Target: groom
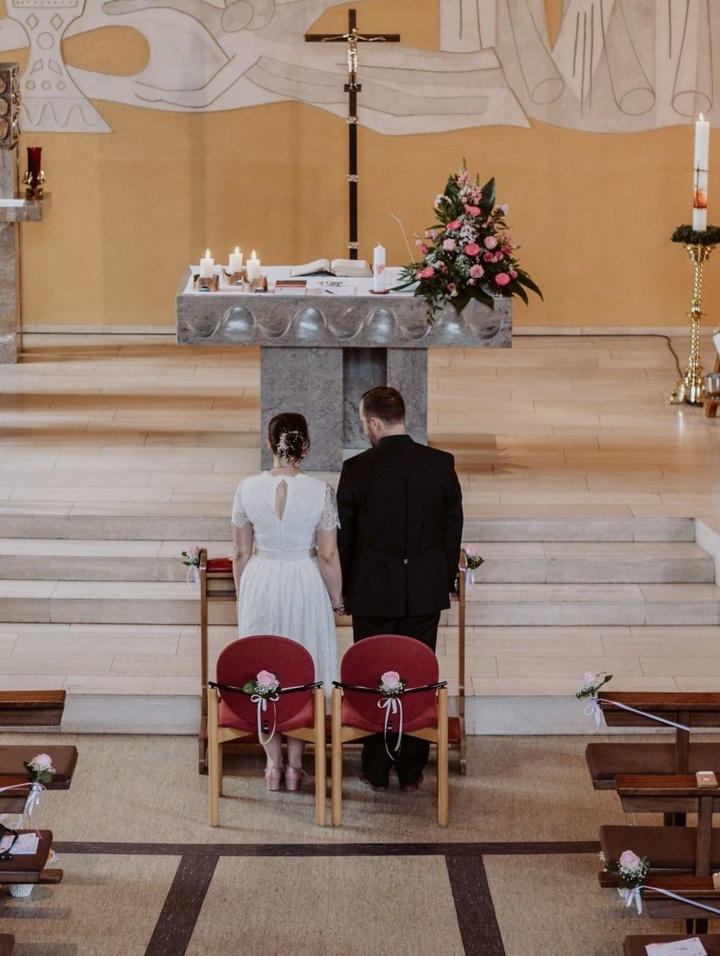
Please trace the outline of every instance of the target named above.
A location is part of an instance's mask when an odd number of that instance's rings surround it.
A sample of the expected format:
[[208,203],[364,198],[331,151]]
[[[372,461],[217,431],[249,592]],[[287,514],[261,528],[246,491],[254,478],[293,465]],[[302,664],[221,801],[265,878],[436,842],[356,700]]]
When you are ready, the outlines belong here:
[[[417,443],[406,433],[404,400],[396,389],[382,385],[363,393],[358,411],[371,448],[344,462],[337,491],[340,525],[338,541],[343,574],[345,605],[353,620],[354,641],[378,634],[399,634],[418,639],[435,651],[441,609],[449,607],[449,595],[455,584],[463,525],[462,496],[452,454]],[[429,742],[406,736],[395,764],[402,791],[413,792],[418,788],[429,753]],[[392,762],[381,734],[367,739],[363,747],[362,767],[364,779],[376,790],[386,790]]]

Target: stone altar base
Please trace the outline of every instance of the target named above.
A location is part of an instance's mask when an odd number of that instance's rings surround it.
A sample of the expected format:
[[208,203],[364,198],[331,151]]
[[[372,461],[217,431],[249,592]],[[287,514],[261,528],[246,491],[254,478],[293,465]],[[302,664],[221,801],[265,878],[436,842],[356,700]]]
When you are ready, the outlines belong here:
[[[316,471],[339,471],[347,452],[368,447],[358,416],[359,397],[369,388],[387,384],[400,390],[407,404],[407,431],[418,441],[427,442],[427,348],[510,348],[512,332],[512,299],[496,297],[492,308],[471,300],[460,315],[451,305],[438,312],[430,324],[424,300],[407,293],[369,294],[369,280],[352,280],[353,292],[312,295],[248,294],[221,285],[218,292],[196,292],[191,269],[182,284],[177,297],[177,340],[179,344],[261,346],[261,462],[264,469],[272,463],[264,438],[269,420],[280,411],[299,411],[307,417],[312,443],[306,467]],[[270,284],[289,275],[289,267],[268,269]]]

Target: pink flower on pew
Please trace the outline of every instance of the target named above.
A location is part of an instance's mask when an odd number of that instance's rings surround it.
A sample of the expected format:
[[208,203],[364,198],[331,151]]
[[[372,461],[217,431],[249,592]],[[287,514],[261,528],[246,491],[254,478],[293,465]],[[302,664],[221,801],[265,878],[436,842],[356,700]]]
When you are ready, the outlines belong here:
[[479,546],[473,543],[466,546],[465,551],[467,563],[467,567],[472,570],[477,569],[484,561],[479,552]]
[[187,550],[183,550],[181,553],[184,559],[183,564],[190,566],[198,567],[200,563],[200,548],[197,544],[187,546]]
[[619,873],[619,887],[623,889],[632,889],[643,884],[650,869],[650,865],[647,857],[640,857],[631,850],[625,850],[617,862],[609,862],[606,866],[606,871]]
[[587,671],[581,677],[582,682],[580,690],[576,692],[576,698],[580,699],[589,698],[597,698],[598,690],[612,679],[612,675],[605,672],[601,672],[597,674]]
[[406,682],[401,677],[397,671],[387,671],[381,675],[378,685],[378,689],[384,696],[391,697],[399,696],[404,691]]
[[42,753],[35,756],[29,761],[24,762],[24,766],[33,783],[50,783],[56,771],[53,765],[51,756]]
[[266,670],[261,670],[257,675],[255,680],[248,681],[243,687],[244,693],[263,698],[272,698],[277,694],[280,688],[280,683],[277,675]]

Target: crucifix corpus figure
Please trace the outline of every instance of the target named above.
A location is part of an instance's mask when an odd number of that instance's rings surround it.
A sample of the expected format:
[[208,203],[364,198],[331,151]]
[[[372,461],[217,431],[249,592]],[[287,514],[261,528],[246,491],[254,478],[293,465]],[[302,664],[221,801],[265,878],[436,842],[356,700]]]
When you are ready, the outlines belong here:
[[347,64],[348,68],[348,81],[344,86],[344,90],[348,95],[348,170],[349,206],[349,237],[348,246],[350,259],[358,259],[358,209],[357,132],[358,119],[357,114],[357,94],[363,89],[357,80],[358,61],[357,42],[400,42],[400,34],[382,34],[368,35],[357,32],[356,9],[348,9],[348,32],[342,35],[330,34],[305,34],[305,42],[347,42],[348,46]]

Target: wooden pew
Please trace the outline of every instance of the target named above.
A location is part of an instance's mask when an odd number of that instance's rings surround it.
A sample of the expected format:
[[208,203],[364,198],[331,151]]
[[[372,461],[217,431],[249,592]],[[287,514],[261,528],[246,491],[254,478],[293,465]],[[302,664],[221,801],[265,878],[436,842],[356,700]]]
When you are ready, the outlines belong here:
[[[675,875],[655,875],[646,879],[646,886],[642,891],[643,908],[649,917],[661,919],[684,919],[686,923],[686,934],[691,936],[706,933],[708,920],[720,918],[720,913],[716,915],[692,904],[696,902],[720,911],[720,889],[716,888],[711,877],[703,877]],[[602,871],[599,875],[600,885],[605,888],[618,888],[619,874]],[[682,896],[682,900],[677,900],[651,888],[652,887]]]
[[70,787],[77,763],[78,753],[76,746],[64,745],[34,745],[20,744],[16,745],[0,745],[0,789],[23,783],[23,787],[0,793],[0,813],[21,813],[31,786],[23,763],[29,761],[39,753],[44,752],[50,756],[56,771],[51,781],[43,786],[48,790],[66,790]]
[[[614,789],[616,776],[623,774],[684,774],[720,766],[720,744],[690,741],[689,731],[675,729],[673,741],[660,743],[592,742],[586,746],[586,759],[594,789]],[[692,728],[720,729],[720,693],[688,692],[607,692],[601,696],[609,701],[615,701]],[[624,710],[610,703],[600,702],[607,727],[659,728],[666,726],[649,718]]]
[[[209,676],[209,606],[219,602],[236,602],[236,593],[231,558],[208,558],[207,549],[203,547],[199,553],[200,626],[201,719],[198,736],[198,771],[202,774],[207,774],[207,687]],[[458,592],[458,686],[457,715],[449,716],[448,741],[450,749],[457,750],[459,755],[458,769],[460,774],[466,774],[465,682],[466,581],[464,572],[467,566],[465,551],[461,551],[459,559]],[[226,744],[229,753],[234,750],[246,750],[250,747],[260,748],[256,735]],[[330,719],[328,715],[327,739],[330,739]]]
[[[681,936],[659,935],[644,935],[626,936],[623,945],[623,956],[647,956],[646,945],[653,943],[666,944],[686,940],[694,937],[686,935]],[[699,934],[698,938],[709,956],[720,956],[720,935]]]
[[14,948],[15,940],[15,936],[11,934],[0,933],[0,956],[11,956]]
[[60,725],[65,705],[66,690],[45,690],[37,691],[18,691],[0,691],[0,726],[15,726],[19,727],[36,726],[55,726]]
[[45,869],[52,843],[53,835],[50,830],[39,830],[39,844],[35,854],[17,855],[6,861],[0,861],[0,884],[56,884],[62,881],[63,873],[62,869]]

